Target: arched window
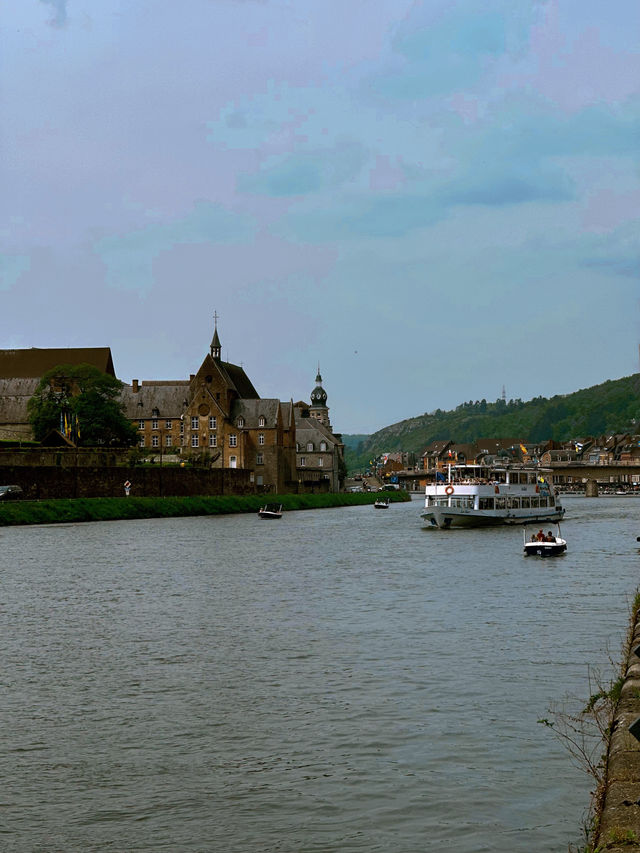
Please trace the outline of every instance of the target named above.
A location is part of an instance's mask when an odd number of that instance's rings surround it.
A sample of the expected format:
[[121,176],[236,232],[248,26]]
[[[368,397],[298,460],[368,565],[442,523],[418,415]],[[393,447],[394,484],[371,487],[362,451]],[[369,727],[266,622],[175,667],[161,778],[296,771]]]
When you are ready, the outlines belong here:
[[243,428],[245,423],[244,418],[240,416],[240,417],[237,418],[237,427],[239,428]]
[[258,422],[258,426],[260,427],[264,427],[266,422],[264,416],[260,416]]

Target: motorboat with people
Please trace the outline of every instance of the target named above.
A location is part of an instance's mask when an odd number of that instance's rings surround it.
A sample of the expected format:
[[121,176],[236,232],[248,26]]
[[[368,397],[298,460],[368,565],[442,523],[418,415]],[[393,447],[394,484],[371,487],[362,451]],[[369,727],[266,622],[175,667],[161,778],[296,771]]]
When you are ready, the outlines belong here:
[[545,533],[543,527],[529,537],[525,527],[524,536],[524,552],[525,556],[535,555],[544,557],[557,556],[567,551],[567,541],[562,537],[559,522],[556,526],[557,532],[555,533],[551,530]]
[[389,509],[389,498],[377,498],[373,505],[377,509]]
[[274,503],[270,504],[266,504],[259,509],[258,514],[261,519],[280,519],[282,516],[282,504],[277,504]]
[[565,510],[555,489],[548,479],[549,472],[532,463],[509,461],[499,457],[492,462],[448,465],[447,476],[437,471],[435,482],[426,485],[424,510],[421,514],[424,526],[445,529],[456,527],[472,527],[493,525],[556,522],[563,518]]

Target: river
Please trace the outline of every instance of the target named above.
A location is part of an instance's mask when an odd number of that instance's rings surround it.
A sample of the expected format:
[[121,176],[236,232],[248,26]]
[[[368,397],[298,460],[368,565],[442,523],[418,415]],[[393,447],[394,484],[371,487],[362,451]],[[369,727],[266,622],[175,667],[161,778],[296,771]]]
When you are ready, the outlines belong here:
[[568,554],[554,559],[524,558],[521,528],[442,531],[421,529],[418,500],[381,511],[368,506],[286,513],[281,521],[262,521],[251,515],[0,528],[0,641],[2,652],[0,719],[0,849],[9,853],[88,853],[92,851],[219,851],[223,853],[420,853],[427,849],[463,853],[556,853],[581,840],[580,826],[593,785],[539,720],[567,696],[588,698],[590,666],[609,674],[609,655],[617,662],[628,623],[628,608],[637,586],[640,498],[566,498]]

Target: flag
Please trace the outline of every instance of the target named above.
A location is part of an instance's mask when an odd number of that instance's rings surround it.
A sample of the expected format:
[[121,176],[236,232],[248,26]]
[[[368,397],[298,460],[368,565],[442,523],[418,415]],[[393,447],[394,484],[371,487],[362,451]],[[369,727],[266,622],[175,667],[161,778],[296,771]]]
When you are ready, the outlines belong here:
[[520,448],[523,454],[524,455],[528,455],[528,453],[527,449],[524,445],[520,444]]

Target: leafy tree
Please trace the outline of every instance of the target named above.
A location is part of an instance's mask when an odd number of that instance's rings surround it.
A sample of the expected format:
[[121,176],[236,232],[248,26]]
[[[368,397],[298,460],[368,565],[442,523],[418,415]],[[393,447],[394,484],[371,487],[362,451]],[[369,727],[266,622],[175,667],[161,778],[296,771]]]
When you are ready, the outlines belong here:
[[36,440],[41,441],[53,430],[60,430],[80,446],[132,446],[136,440],[136,428],[125,416],[123,406],[119,399],[123,385],[119,380],[88,364],[76,365],[59,365],[47,372],[40,381],[33,396],[28,403],[29,418]]

